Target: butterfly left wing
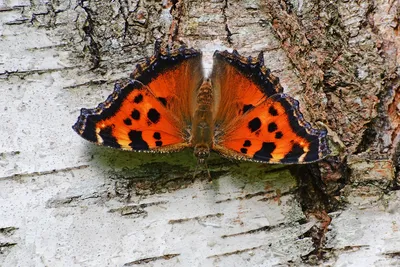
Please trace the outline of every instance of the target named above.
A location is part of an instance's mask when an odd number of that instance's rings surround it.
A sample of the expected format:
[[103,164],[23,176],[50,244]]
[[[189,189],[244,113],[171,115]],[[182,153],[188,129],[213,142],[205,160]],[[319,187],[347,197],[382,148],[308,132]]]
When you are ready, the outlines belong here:
[[177,49],[172,49],[161,47],[161,41],[156,41],[154,55],[141,61],[131,75],[131,81],[124,86],[116,85],[113,93],[95,109],[81,109],[81,114],[73,127],[76,132],[84,138],[97,144],[127,150],[138,151],[165,152],[176,151],[188,146],[189,136],[188,130],[190,126],[194,108],[194,99],[196,91],[202,82],[203,76],[200,51],[182,46]]
[[213,149],[225,156],[242,160],[246,160],[270,163],[279,163],[286,164],[315,162],[327,156],[330,152],[328,148],[326,137],[326,130],[321,130],[313,129],[309,123],[304,120],[303,116],[299,110],[298,101],[285,94],[275,94],[256,107],[234,120],[224,129],[222,129],[220,136],[215,137]]
[[148,150],[161,152],[179,150],[187,145],[185,138],[185,134],[179,126],[177,119],[152,93],[147,86],[138,81],[131,81],[123,87],[118,84],[115,85],[114,92],[108,97],[106,101],[100,104],[94,109],[82,109],[81,114],[73,128],[79,135],[88,140],[97,144],[125,150],[142,151]]

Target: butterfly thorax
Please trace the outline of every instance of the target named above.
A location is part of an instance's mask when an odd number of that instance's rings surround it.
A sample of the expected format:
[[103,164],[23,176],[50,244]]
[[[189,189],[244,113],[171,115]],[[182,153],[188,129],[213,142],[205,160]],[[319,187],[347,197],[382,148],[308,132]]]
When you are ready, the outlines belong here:
[[205,81],[199,89],[197,96],[197,103],[193,119],[192,128],[191,144],[194,148],[194,153],[197,158],[199,163],[205,163],[205,161],[209,156],[212,145],[212,138],[214,130],[213,126],[212,113],[213,97],[211,85],[210,81]]

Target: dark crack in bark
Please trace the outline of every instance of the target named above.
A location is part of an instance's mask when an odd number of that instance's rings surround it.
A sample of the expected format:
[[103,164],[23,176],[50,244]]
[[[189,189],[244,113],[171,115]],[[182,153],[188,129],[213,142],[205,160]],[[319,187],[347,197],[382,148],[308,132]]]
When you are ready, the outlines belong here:
[[298,189],[299,197],[299,202],[304,212],[309,220],[315,219],[319,222],[308,231],[302,237],[311,237],[313,241],[314,250],[307,255],[303,257],[303,261],[311,262],[316,256],[319,261],[322,259],[322,251],[324,247],[326,239],[326,234],[331,221],[331,219],[328,214],[330,212],[339,209],[339,202],[335,199],[333,194],[326,194],[326,186],[321,179],[321,173],[317,164],[308,164],[310,165],[293,166],[291,169],[292,174],[299,179],[299,185]]
[[228,44],[232,45],[233,43],[232,38],[232,34],[229,28],[228,23],[228,17],[226,13],[226,11],[229,7],[229,5],[228,0],[225,0],[224,5],[222,11],[224,20],[226,35],[226,37]]
[[85,2],[87,2],[84,0],[79,0],[78,5],[85,11],[86,15],[86,20],[83,29],[87,39],[87,44],[85,47],[89,52],[91,56],[92,68],[90,69],[96,69],[99,67],[101,59],[100,46],[100,45],[96,40],[95,31],[94,33],[95,23],[93,17],[95,14]]
[[172,21],[168,35],[168,44],[171,48],[172,47],[174,43],[179,42],[180,30],[180,25],[184,16],[183,11],[184,13],[184,5],[183,1],[179,0],[174,0],[173,2],[172,0],[172,5],[170,10],[171,14],[173,17]]

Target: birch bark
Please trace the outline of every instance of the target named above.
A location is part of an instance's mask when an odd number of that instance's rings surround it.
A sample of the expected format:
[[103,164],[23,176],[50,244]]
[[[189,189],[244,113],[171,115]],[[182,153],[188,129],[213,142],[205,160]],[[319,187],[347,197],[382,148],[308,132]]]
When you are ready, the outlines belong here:
[[[142,0],[90,1],[5,0],[0,5],[0,266],[229,266],[320,265],[384,266],[398,264],[400,252],[399,211],[400,204],[399,181],[400,94],[399,65],[400,51],[399,25],[400,3],[393,0],[344,1],[294,0],[146,1]],[[138,59],[151,55],[155,38],[173,42],[183,42],[204,52],[206,70],[210,70],[213,51],[237,48],[241,54],[254,56],[264,50],[266,65],[280,80],[285,90],[300,101],[302,112],[313,125],[324,124],[329,130],[333,156],[317,164],[304,166],[268,166],[252,163],[233,163],[213,155],[209,162],[213,180],[211,184],[206,177],[192,178],[195,162],[190,151],[168,155],[151,155],[122,152],[90,145],[71,130],[81,107],[94,107],[108,96],[115,82],[128,77]]]

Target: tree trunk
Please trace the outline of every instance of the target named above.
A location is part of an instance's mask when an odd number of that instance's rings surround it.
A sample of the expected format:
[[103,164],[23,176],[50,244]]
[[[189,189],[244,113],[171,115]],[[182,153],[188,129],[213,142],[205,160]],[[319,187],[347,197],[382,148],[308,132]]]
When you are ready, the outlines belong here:
[[[344,1],[290,0],[151,1],[137,0],[100,1],[65,1],[11,0],[0,4],[0,112],[2,120],[0,127],[0,266],[259,266],[312,264],[370,266],[396,264],[400,255],[399,206],[400,113],[399,74],[400,45],[399,30],[400,3],[393,0]],[[213,154],[209,160],[212,182],[203,174],[192,177],[197,164],[190,150],[168,155],[151,155],[118,151],[88,144],[71,130],[81,107],[94,107],[109,95],[115,82],[129,77],[139,59],[151,55],[156,38],[175,44],[183,43],[203,51],[205,69],[210,70],[214,50],[237,49],[242,55],[255,56],[263,50],[266,65],[280,81],[286,92],[299,100],[302,112],[311,123],[328,129],[332,155],[319,163],[299,166],[272,166],[263,164],[231,162]]]

